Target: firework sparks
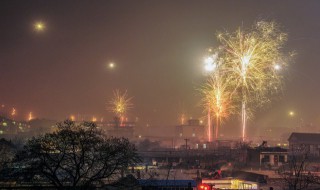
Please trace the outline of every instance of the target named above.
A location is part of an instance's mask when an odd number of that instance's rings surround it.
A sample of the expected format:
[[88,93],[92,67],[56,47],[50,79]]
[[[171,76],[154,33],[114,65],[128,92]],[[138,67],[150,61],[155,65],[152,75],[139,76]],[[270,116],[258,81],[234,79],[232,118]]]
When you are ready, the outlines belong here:
[[14,108],[12,108],[11,115],[12,118],[14,118],[17,113],[16,109]]
[[114,113],[115,113],[117,117],[121,118],[125,118],[124,117],[128,110],[132,108],[133,106],[133,104],[131,102],[132,97],[128,97],[127,91],[126,90],[123,94],[118,90],[117,90],[113,92],[114,96],[112,100],[109,102],[109,106],[108,109]]
[[181,114],[179,119],[182,126],[183,124],[184,126],[186,119],[186,115],[185,114]]
[[232,93],[228,85],[228,81],[224,81],[228,78],[223,78],[219,72],[215,72],[207,81],[205,85],[202,87],[201,92],[203,96],[202,103],[208,115],[208,140],[210,141],[212,140],[211,133],[212,128],[211,125],[211,115],[215,117],[216,123],[214,133],[215,133],[215,137],[217,140],[218,136],[218,132],[222,121],[229,117],[229,115],[233,113],[235,108],[233,104],[232,103]]
[[34,119],[32,112],[29,112],[28,119],[28,121],[30,121]]
[[282,77],[278,71],[286,66],[286,62],[285,62],[281,51],[287,38],[286,34],[280,31],[278,25],[273,22],[260,21],[256,23],[252,29],[247,31],[240,28],[234,33],[221,33],[216,37],[221,41],[223,51],[222,51],[224,63],[229,81],[233,83],[231,85],[240,97],[241,104],[242,126],[242,138],[245,139],[246,135],[245,136],[246,121],[248,117],[247,112],[253,112],[254,108],[260,106],[269,101],[268,96],[273,93],[279,91],[282,81]]

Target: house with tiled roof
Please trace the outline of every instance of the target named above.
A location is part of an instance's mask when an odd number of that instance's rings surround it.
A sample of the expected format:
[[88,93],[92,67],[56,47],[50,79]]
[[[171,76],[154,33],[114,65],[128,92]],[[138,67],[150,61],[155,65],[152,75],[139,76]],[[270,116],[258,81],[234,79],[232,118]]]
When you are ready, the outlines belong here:
[[291,152],[298,153],[308,153],[313,156],[320,156],[320,133],[295,133],[295,132],[291,134],[288,140],[289,142],[289,147]]

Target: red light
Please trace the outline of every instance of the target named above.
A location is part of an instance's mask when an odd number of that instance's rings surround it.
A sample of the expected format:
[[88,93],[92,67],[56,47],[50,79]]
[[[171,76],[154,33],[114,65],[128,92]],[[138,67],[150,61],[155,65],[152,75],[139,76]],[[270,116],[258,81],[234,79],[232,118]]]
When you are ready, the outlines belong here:
[[209,185],[205,184],[200,184],[198,187],[199,190],[210,190],[210,189]]

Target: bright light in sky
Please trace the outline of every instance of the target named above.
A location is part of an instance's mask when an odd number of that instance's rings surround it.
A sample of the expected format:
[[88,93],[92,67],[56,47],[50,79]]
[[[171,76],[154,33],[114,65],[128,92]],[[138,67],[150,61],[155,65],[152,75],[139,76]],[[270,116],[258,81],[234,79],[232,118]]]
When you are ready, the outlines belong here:
[[111,63],[108,64],[110,65],[108,65],[110,69],[112,69],[116,66],[115,65],[112,61]]
[[292,111],[290,111],[289,114],[289,116],[294,116],[295,113]]
[[274,66],[275,71],[276,70],[280,70],[281,68],[281,66],[277,64],[275,65]]
[[204,62],[205,64],[204,69],[208,72],[214,71],[216,67],[216,63],[215,65],[214,60],[212,57],[209,57],[205,58]]
[[241,62],[245,65],[243,66],[247,66],[249,64],[250,60],[251,57],[248,55],[246,55],[242,57],[241,60]]
[[204,61],[206,65],[208,65],[213,64],[214,60],[212,59],[214,58],[209,57],[205,58],[205,61]]
[[45,28],[45,26],[43,22],[37,22],[34,24],[34,28],[35,30],[40,32],[44,30]]

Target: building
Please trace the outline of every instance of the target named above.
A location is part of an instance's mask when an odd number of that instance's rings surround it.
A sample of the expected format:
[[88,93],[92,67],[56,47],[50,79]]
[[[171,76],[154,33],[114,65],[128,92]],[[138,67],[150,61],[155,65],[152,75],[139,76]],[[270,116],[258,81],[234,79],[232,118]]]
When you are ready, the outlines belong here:
[[183,124],[178,126],[176,126],[175,135],[177,138],[181,138],[183,139],[187,138],[192,139],[204,139],[205,135],[205,126],[200,123],[200,120],[196,119],[192,119],[188,120],[187,124]]
[[131,139],[134,138],[134,132],[135,122],[129,122],[125,121],[127,122],[123,122],[120,124],[115,123],[117,122],[111,122],[107,123],[107,134],[108,136],[119,137],[123,137]]
[[105,122],[96,122],[96,123],[98,127],[99,128],[106,132],[106,135],[110,137],[122,137],[130,139],[133,139],[136,126],[136,123],[131,121],[123,120],[115,116],[113,121]]
[[252,167],[267,168],[269,169],[280,166],[287,162],[288,158],[288,150],[280,147],[270,147],[258,146],[260,147],[252,148],[248,148],[247,153],[247,165]]
[[201,185],[203,186],[204,186],[203,184],[207,185],[207,187],[210,187],[206,189],[214,189],[212,188],[219,189],[247,189],[245,190],[252,189],[259,189],[259,184],[256,182],[239,179],[230,177],[229,178],[215,179],[202,179],[202,183],[199,185],[198,189],[203,190],[206,188],[202,188]]
[[288,139],[289,143],[290,152],[293,153],[297,154],[300,153],[306,153],[306,152],[310,154],[310,156],[319,157],[320,155],[320,133],[292,133]]

